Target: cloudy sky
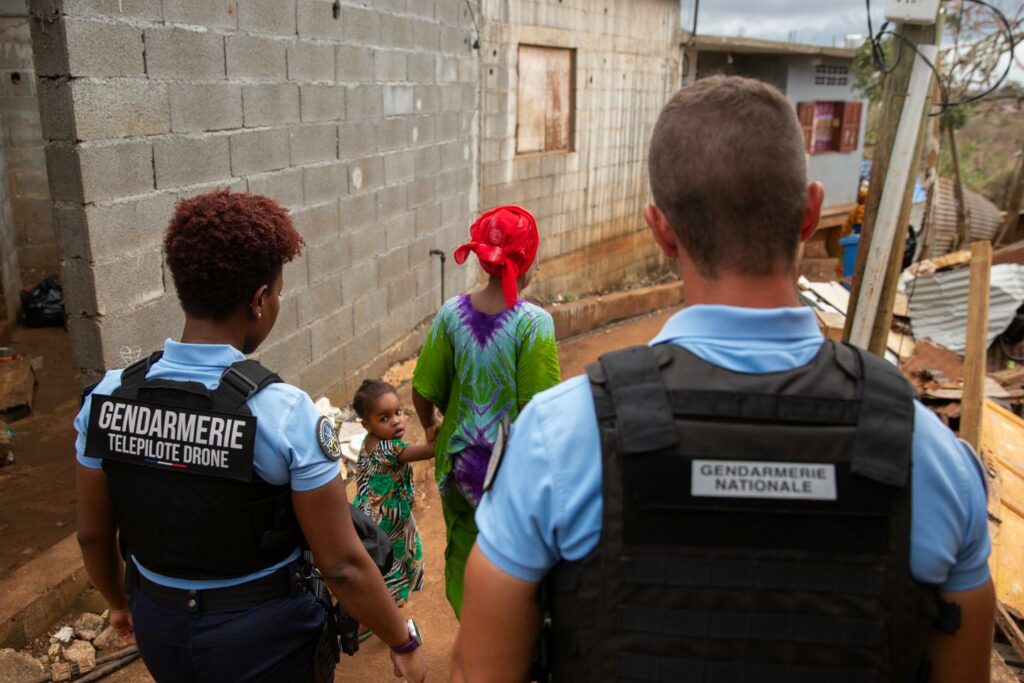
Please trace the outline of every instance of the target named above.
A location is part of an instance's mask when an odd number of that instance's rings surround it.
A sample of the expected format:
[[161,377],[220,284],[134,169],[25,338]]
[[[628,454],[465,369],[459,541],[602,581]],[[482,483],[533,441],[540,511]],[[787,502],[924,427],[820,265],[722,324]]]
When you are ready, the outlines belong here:
[[[815,44],[843,46],[847,35],[858,35],[861,41],[868,34],[865,0],[700,0],[697,31],[702,34],[737,35]],[[695,0],[681,0],[683,29],[688,31],[692,23]],[[872,15],[876,32],[884,19],[885,0],[871,0]],[[1019,6],[1020,0],[989,0],[994,4],[1008,11]],[[1011,76],[1016,80],[1024,80],[1024,72],[1017,67]],[[1018,60],[1024,47],[1018,46]]]

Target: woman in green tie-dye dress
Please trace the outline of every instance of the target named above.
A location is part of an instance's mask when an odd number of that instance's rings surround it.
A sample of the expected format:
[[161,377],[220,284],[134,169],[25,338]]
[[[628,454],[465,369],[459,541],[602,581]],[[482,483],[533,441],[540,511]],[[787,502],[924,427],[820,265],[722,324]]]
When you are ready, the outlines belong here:
[[[518,297],[518,289],[526,285],[536,249],[536,228],[531,215],[516,207],[505,207],[486,213],[474,226],[472,248],[480,256],[482,264],[492,277],[485,290],[456,297],[445,302],[435,318],[417,363],[413,381],[414,401],[424,428],[431,428],[434,405],[445,415],[435,446],[435,474],[440,489],[447,534],[445,574],[447,596],[458,617],[461,610],[465,564],[477,534],[473,515],[483,493],[483,481],[500,420],[506,415],[513,421],[533,395],[561,381],[553,323],[549,312]],[[501,268],[489,267],[494,252],[484,250],[489,244],[503,243],[502,257],[508,262],[523,253],[510,268],[513,288]],[[534,240],[531,252],[529,241],[531,227]]]

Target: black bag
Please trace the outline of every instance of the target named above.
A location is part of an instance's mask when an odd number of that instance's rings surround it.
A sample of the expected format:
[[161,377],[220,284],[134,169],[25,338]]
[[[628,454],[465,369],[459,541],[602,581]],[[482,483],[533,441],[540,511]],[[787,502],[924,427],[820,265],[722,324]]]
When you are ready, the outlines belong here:
[[64,326],[64,310],[63,295],[61,287],[56,276],[50,276],[42,281],[29,291],[21,293],[21,301],[25,324],[29,327]]
[[383,576],[390,571],[394,559],[391,543],[387,535],[368,515],[355,505],[351,505],[350,510],[352,519],[358,535],[368,553]]

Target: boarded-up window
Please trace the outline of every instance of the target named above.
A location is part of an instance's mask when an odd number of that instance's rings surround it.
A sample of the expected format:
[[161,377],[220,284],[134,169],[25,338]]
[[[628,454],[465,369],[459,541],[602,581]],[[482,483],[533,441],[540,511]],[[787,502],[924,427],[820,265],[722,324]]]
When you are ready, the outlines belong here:
[[808,153],[837,152],[853,152],[858,149],[863,105],[860,101],[842,102],[817,101],[798,104],[797,111],[804,137],[805,148]]
[[575,107],[574,103],[575,50],[531,46],[519,46],[517,145],[517,154],[573,149]]

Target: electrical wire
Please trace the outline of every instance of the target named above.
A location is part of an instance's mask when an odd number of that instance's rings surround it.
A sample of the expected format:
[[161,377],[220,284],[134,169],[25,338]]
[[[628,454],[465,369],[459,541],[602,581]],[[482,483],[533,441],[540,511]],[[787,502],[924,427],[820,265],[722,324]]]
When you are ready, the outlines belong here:
[[[1004,83],[1012,69],[1014,52],[1018,41],[1014,35],[1012,25],[1002,10],[985,0],[961,0],[972,2],[986,8],[995,14],[1001,25],[1001,30],[1007,41],[1007,64],[1002,74],[992,86],[982,92],[959,101],[949,101],[949,87],[934,63],[922,54],[916,45],[900,34],[888,29],[889,21],[884,22],[877,33],[875,33],[871,13],[871,0],[866,0],[867,19],[873,64],[878,72],[885,76],[893,72],[899,65],[902,59],[902,50],[898,53],[896,61],[892,66],[887,64],[882,39],[887,36],[891,36],[899,40],[921,58],[934,74],[940,90],[939,111],[929,113],[930,117],[940,115],[947,109],[972,103],[980,100],[996,91]],[[957,42],[959,39],[959,25],[958,27]],[[958,51],[958,41],[954,46]]]
[[473,49],[480,49],[480,38],[481,34],[474,10],[469,0],[465,0],[465,3],[469,11],[472,22],[476,33],[476,37],[472,45]]

